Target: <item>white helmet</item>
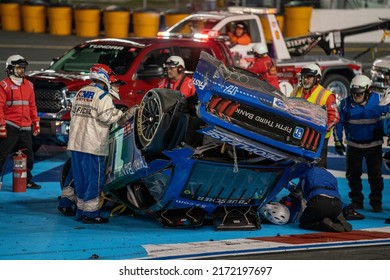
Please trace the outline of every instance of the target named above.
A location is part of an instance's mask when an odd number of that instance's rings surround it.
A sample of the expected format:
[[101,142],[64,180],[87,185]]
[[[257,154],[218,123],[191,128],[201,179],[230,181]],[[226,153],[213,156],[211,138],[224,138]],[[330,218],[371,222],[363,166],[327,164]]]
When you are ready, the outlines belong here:
[[371,85],[371,79],[364,75],[356,75],[352,80],[350,84],[350,91],[352,94],[355,93],[361,93],[367,91]]
[[107,89],[110,89],[111,85],[111,75],[115,75],[113,71],[107,65],[103,64],[94,64],[90,69],[90,79],[93,80],[97,80],[103,82],[107,87]]
[[24,68],[28,66],[28,64],[27,60],[23,57],[19,55],[12,55],[7,59],[6,64],[6,71],[7,75],[15,75],[14,69],[16,68],[14,67],[24,67]]
[[303,75],[314,76],[319,76],[320,78],[322,77],[322,73],[320,68],[317,64],[313,63],[303,66],[300,73],[303,77]]
[[177,56],[170,56],[167,60],[163,65],[164,68],[171,67],[177,67],[181,66],[184,70],[185,69],[185,65],[184,61],[181,57]]
[[352,80],[350,86],[350,92],[352,96],[354,103],[359,104],[360,104],[364,102],[368,99],[370,93],[371,79],[364,75],[356,75]]
[[260,55],[267,54],[268,52],[267,46],[264,44],[260,43],[256,43],[253,47],[253,53],[256,53]]
[[280,203],[276,202],[270,202],[264,206],[261,210],[264,217],[269,221],[274,224],[282,225],[288,223],[290,217],[290,213],[288,208],[284,205]]
[[381,91],[383,91],[390,86],[390,56],[387,56],[380,59],[375,60],[372,67],[371,72],[370,70],[371,74],[372,86],[380,90]]

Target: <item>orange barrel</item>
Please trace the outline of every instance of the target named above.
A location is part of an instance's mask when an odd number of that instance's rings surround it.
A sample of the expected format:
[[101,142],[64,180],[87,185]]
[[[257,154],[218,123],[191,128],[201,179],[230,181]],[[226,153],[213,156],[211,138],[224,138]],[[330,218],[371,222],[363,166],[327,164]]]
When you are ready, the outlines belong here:
[[132,18],[134,35],[136,37],[154,37],[156,36],[159,29],[160,19],[160,12],[152,9],[138,9],[133,12]]
[[[265,37],[267,42],[271,42],[272,40],[272,36],[271,31],[268,20],[265,15],[260,17],[262,27],[263,27]],[[284,20],[283,16],[277,15],[276,18],[277,22],[282,33],[283,31]]]
[[20,4],[16,1],[5,1],[0,4],[1,22],[1,26],[4,31],[20,31],[21,29],[21,21]]
[[58,4],[56,5],[52,5],[47,8],[48,21],[49,25],[49,33],[53,35],[71,35],[72,33],[72,6],[64,4]]
[[105,37],[116,38],[123,38],[128,37],[129,34],[130,12],[127,8],[119,6],[112,5],[104,9],[103,14],[103,20]]
[[25,1],[21,6],[22,21],[23,31],[30,33],[44,33],[46,30],[46,4],[42,1]]
[[308,5],[307,3],[300,2],[296,1],[292,1],[291,4],[285,5],[285,33],[286,37],[292,37],[306,35],[310,33],[310,24],[313,7]]
[[76,35],[82,37],[95,37],[99,36],[100,30],[100,22],[101,12],[98,6],[86,4],[81,4],[83,5],[76,6],[74,9]]
[[164,16],[165,28],[168,28],[172,26],[178,22],[191,14],[187,9],[171,9],[167,11],[166,11]]

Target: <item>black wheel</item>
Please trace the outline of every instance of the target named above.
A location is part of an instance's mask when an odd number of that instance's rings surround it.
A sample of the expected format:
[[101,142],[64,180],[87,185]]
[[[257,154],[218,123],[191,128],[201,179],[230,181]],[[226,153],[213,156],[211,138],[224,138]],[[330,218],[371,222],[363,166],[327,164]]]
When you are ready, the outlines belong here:
[[61,191],[64,188],[67,177],[70,175],[69,173],[71,169],[71,159],[69,158],[64,164],[62,170],[61,169],[60,181]]
[[141,210],[149,208],[151,206],[156,203],[155,199],[153,197],[145,184],[141,182],[136,182],[138,183],[128,184],[126,190],[127,190],[126,195],[128,203],[130,203],[132,207],[137,209],[141,209]]
[[342,99],[346,98],[349,94],[349,89],[350,81],[345,77],[341,75],[337,74],[332,74],[325,76],[322,82],[322,85],[336,95],[336,99],[337,105],[339,104]]
[[186,102],[184,96],[178,91],[163,89],[152,89],[143,98],[140,105],[137,116],[137,123],[136,121],[138,139],[143,151],[151,154],[160,152],[166,148],[168,144],[167,141],[171,130],[174,129],[177,122],[177,112]]

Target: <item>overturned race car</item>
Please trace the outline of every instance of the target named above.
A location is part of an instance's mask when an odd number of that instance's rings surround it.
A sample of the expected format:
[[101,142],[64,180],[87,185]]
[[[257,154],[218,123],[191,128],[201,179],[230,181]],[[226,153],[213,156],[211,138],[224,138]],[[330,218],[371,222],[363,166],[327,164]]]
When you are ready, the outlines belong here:
[[107,160],[107,180],[103,191],[117,201],[125,205],[137,214],[156,218],[164,227],[201,226],[205,220],[211,220],[218,230],[257,229],[261,228],[258,210],[274,198],[288,183],[291,179],[296,178],[319,159],[326,131],[326,114],[325,110],[302,99],[287,98],[279,91],[240,68],[227,68],[221,61],[203,51],[193,77],[198,100],[187,99],[177,91],[162,89],[152,89],[145,96],[139,106],[132,107],[126,114],[125,119],[110,131],[110,154]]

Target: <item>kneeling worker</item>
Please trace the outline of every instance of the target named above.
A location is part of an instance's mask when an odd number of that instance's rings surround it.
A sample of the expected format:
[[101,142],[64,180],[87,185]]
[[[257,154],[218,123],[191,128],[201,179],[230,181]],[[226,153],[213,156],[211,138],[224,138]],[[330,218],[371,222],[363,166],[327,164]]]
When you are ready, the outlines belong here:
[[307,205],[301,216],[299,226],[304,229],[320,231],[337,232],[348,232],[352,230],[352,225],[346,221],[342,214],[342,204],[340,195],[338,189],[338,184],[337,180],[330,172],[323,168],[319,167],[313,167],[300,178],[303,194],[303,198],[307,201]]

